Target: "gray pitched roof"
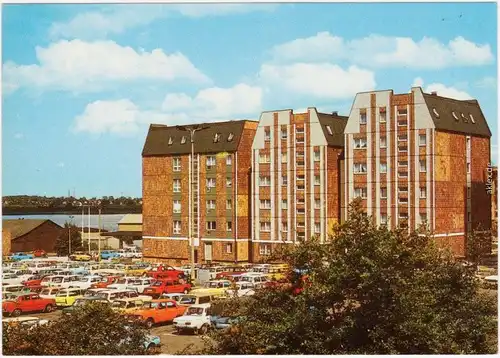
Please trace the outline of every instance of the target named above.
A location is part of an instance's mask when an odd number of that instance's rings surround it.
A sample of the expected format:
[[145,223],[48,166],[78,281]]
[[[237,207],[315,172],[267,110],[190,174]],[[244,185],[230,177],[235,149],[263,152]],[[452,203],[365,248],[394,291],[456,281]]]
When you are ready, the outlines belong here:
[[[430,114],[434,122],[436,129],[487,137],[491,137],[491,132],[477,100],[459,100],[443,97],[436,95],[423,93],[423,95]],[[453,111],[459,119],[453,117]],[[472,122],[470,115],[472,115],[475,123]],[[434,114],[434,108],[438,115]],[[464,115],[465,119],[461,116]]]
[[[318,117],[326,139],[329,146],[344,147],[344,130],[347,123],[348,117],[346,116],[340,116],[335,114],[319,113],[318,111]],[[327,126],[330,126],[333,134],[331,135],[328,131]]]
[[[207,127],[194,133],[194,152],[202,154],[224,152],[235,152],[239,144],[246,120],[218,122],[200,124],[201,127]],[[171,126],[152,124],[149,129],[146,139],[142,154],[143,157],[148,156],[174,155],[187,154],[191,154],[190,135],[189,131],[182,131],[175,126]],[[214,142],[215,134],[219,134],[220,138],[218,142]],[[185,138],[185,143],[181,143],[183,135]],[[231,133],[233,138],[228,140]],[[188,128],[195,125],[187,125]],[[171,139],[171,144],[168,143]]]

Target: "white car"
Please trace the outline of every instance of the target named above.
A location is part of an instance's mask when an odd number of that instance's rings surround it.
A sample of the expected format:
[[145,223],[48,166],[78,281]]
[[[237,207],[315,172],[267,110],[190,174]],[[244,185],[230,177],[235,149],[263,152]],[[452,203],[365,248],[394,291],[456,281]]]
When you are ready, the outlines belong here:
[[64,278],[68,276],[58,275],[50,275],[52,276],[47,276],[42,279],[40,284],[45,287],[52,286],[58,286],[62,283]]
[[196,304],[191,306],[187,308],[183,316],[178,317],[173,320],[173,324],[177,332],[179,333],[183,331],[193,331],[198,334],[205,334],[211,325],[210,312],[210,303],[205,303],[203,304]]
[[113,289],[111,290],[104,290],[99,292],[94,296],[104,300],[112,302],[116,300],[127,298],[135,298],[139,300],[146,301],[152,301],[152,296],[139,295],[136,291],[132,290],[125,290]]
[[15,317],[2,319],[2,323],[10,324],[14,325],[16,324],[20,324],[23,326],[27,327],[28,329],[32,329],[37,326],[47,324],[49,321],[45,319],[41,319],[37,317],[27,316],[23,316],[25,317]]
[[226,293],[229,297],[232,297],[236,295],[238,297],[254,295],[256,287],[254,283],[245,281],[235,282],[236,288],[235,290],[231,289],[227,290]]
[[42,289],[39,294],[40,297],[46,299],[55,299],[57,294],[60,290],[60,288],[58,287],[46,287]]
[[15,274],[20,280],[21,278],[21,282],[26,280],[34,274],[30,271],[31,270],[25,269],[21,270],[17,270],[16,269]]
[[134,282],[136,282],[138,278],[136,277],[121,277],[123,278],[119,278],[117,282],[109,285],[106,287],[109,289],[119,289],[123,290],[127,288],[127,286],[131,286]]
[[92,284],[97,283],[102,281],[102,276],[96,275],[91,275],[89,276],[83,276],[79,278],[79,280],[73,282],[71,286],[76,287],[83,289],[89,289]]
[[249,282],[254,284],[256,288],[263,286],[266,282],[270,281],[268,277],[266,275],[258,273],[246,273],[239,276],[238,282]]
[[162,295],[161,293],[160,299],[171,299],[179,303],[184,296],[188,296],[188,295],[181,293],[163,293]]
[[2,284],[11,285],[16,285],[21,284],[22,280],[23,281],[20,277],[13,273],[10,273],[6,274],[2,274]]
[[136,278],[135,280],[131,282],[128,286],[125,287],[126,289],[135,290],[139,293],[143,293],[145,288],[151,286],[155,280],[152,278]]
[[142,252],[137,249],[125,249],[117,251],[120,258],[142,258]]

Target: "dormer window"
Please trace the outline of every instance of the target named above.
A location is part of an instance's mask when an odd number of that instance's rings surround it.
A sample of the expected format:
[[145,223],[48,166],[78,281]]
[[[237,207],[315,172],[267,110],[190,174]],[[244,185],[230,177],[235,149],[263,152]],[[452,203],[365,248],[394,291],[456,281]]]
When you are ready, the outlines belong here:
[[439,119],[439,114],[437,110],[435,109],[437,108],[433,108],[433,112],[437,119],[438,117]]
[[182,136],[181,140],[181,144],[185,144],[186,142],[186,136]]
[[214,138],[213,142],[215,143],[219,142],[220,138],[221,135],[218,133],[217,132],[214,136]]
[[452,113],[452,114],[455,120],[458,121],[459,119],[457,115],[453,110]]
[[171,136],[170,138],[169,136],[168,145],[172,145],[173,144],[173,140]]
[[470,120],[471,118],[472,123],[476,123],[475,122],[474,118],[472,114],[469,114]]
[[331,126],[327,125],[326,127],[327,131],[329,134],[329,135],[333,135],[333,134]]
[[461,116],[465,123],[466,122],[467,124],[468,120],[467,117],[463,114],[465,113],[461,113]]
[[230,133],[227,140],[229,142],[233,140],[234,136],[234,134],[232,133]]

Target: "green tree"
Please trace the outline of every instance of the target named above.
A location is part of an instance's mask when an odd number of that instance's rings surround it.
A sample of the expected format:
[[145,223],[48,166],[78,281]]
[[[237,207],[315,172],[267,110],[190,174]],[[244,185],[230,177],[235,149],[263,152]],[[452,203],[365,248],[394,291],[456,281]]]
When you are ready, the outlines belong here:
[[474,264],[475,268],[481,264],[483,258],[491,253],[492,239],[491,231],[484,231],[478,228],[478,230],[474,230],[467,235],[466,242],[466,254],[467,260]]
[[110,306],[97,303],[91,303],[82,307],[78,307],[71,316],[61,316],[56,321],[51,321],[47,324],[28,329],[21,326],[9,326],[4,323],[3,334],[3,355],[43,355],[47,356],[58,355],[141,355],[155,352],[146,351],[144,344],[148,331],[142,326],[137,323],[129,323],[125,317],[112,310]]
[[298,245],[288,246],[277,255],[293,267],[307,273],[307,282],[299,295],[292,290],[302,282],[300,275],[292,275],[292,288],[259,289],[255,295],[243,300],[234,298],[213,306],[213,310],[223,315],[243,317],[243,321],[228,330],[213,333],[202,353],[210,354],[413,354],[492,353],[496,351],[496,304],[489,298],[479,293],[478,282],[471,271],[455,261],[448,251],[438,249],[427,234],[410,233],[405,229],[388,230],[374,225],[371,219],[362,213],[358,201],[351,205],[348,221],[334,229],[334,236],[325,244],[314,238]]
[[56,240],[55,247],[56,252],[58,256],[69,256],[69,237],[71,237],[71,253],[82,250],[83,248],[80,230],[78,227],[73,224],[66,222],[64,226],[64,230],[62,230]]

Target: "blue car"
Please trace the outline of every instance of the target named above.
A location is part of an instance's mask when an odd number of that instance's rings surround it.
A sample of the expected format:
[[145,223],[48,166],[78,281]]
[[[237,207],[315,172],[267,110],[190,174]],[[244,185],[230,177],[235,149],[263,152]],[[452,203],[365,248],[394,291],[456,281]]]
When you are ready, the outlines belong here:
[[119,253],[115,251],[104,250],[106,251],[101,251],[101,259],[112,259],[117,258],[119,257]]
[[29,260],[34,258],[34,255],[30,254],[27,254],[22,252],[18,252],[11,255],[10,258],[13,260],[19,261],[20,260]]
[[156,348],[156,347],[160,347],[161,343],[160,336],[146,335],[144,343],[143,343],[145,348],[148,350]]
[[211,316],[211,322],[213,326],[217,329],[223,329],[231,327],[234,323],[235,325],[243,319],[240,317],[229,317]]

